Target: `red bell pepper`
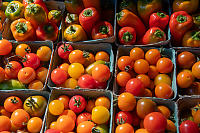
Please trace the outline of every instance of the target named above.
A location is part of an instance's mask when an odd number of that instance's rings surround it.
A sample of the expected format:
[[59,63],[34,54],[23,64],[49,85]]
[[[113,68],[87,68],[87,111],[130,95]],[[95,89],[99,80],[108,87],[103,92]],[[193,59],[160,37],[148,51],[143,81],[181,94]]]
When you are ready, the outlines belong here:
[[92,8],[87,8],[82,11],[79,16],[79,21],[84,30],[85,30],[90,37],[92,29],[92,28],[95,24],[95,23],[99,21],[100,17],[99,13],[95,8],[91,7]]
[[134,28],[130,27],[124,27],[120,29],[118,35],[120,43],[120,44],[127,45],[131,45],[135,44],[136,40],[136,32]]
[[49,23],[38,26],[37,31],[36,29],[36,33],[37,39],[43,41],[48,40],[55,41],[57,39],[58,35],[58,28],[56,24],[54,23],[49,22]]
[[143,38],[143,44],[147,45],[145,44],[151,44],[163,41],[167,40],[166,39],[166,35],[164,31],[157,27],[152,27],[154,28],[150,28],[145,34]]
[[96,24],[95,25],[92,30],[92,39],[95,39],[93,40],[98,39],[107,38],[113,36],[113,28],[111,24],[109,22],[105,21],[101,21]]
[[154,13],[150,16],[149,25],[150,28],[154,27],[158,27],[163,30],[165,30],[166,27],[169,21],[169,15],[166,14],[162,12],[156,12],[158,13]]
[[44,2],[42,1],[44,0],[23,0],[23,4],[25,7],[29,4],[31,3],[38,4],[42,7],[43,7],[43,8],[48,15],[49,12]]
[[170,29],[172,37],[173,44],[177,46],[180,46],[182,43],[182,39],[184,35],[193,25],[193,21],[192,16],[190,16],[187,12],[183,11],[180,11],[173,13],[171,16],[169,24]]

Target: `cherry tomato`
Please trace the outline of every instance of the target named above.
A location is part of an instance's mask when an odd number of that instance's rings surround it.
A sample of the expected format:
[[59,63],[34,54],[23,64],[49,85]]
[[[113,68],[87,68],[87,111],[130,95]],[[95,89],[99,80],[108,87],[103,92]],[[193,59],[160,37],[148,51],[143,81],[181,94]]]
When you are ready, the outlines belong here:
[[81,123],[85,121],[91,121],[92,119],[92,115],[89,113],[88,113],[84,112],[86,113],[81,113],[77,118],[76,124],[77,126]]
[[78,79],[80,76],[81,78],[81,76],[84,72],[84,68],[82,64],[78,63],[73,63],[69,66],[68,70],[68,74],[71,75],[69,76],[75,79]]
[[122,87],[125,87],[127,83],[131,78],[131,76],[128,72],[122,71],[123,72],[119,72],[117,75],[116,80],[118,85]]
[[161,83],[165,83],[171,86],[172,82],[170,77],[166,74],[159,74],[155,77],[154,82],[154,84],[157,85]]
[[95,66],[92,71],[92,76],[96,81],[100,82],[104,82],[108,81],[111,75],[111,73],[109,67],[103,64],[99,64]]
[[85,108],[87,103],[86,102],[85,98],[79,95],[76,95],[72,97],[69,102],[69,108],[76,113],[77,113],[77,114],[82,112]]
[[16,47],[15,51],[16,55],[18,55],[22,57],[24,57],[26,54],[31,52],[31,49],[29,45],[25,44],[20,44]]
[[12,50],[12,43],[5,39],[1,39],[3,40],[0,40],[0,55],[8,55]]
[[172,72],[173,68],[173,64],[171,60],[168,58],[162,57],[164,58],[160,58],[157,62],[156,66],[157,70],[161,73],[168,73]]
[[200,61],[196,62],[192,67],[192,72],[194,76],[198,79],[200,79]]
[[157,85],[155,89],[155,96],[159,98],[169,99],[170,98],[173,96],[173,90],[172,89],[168,84],[164,83],[161,83]]
[[103,106],[107,108],[108,109],[110,109],[110,103],[111,105],[110,99],[104,96],[102,97],[97,98],[95,102],[95,106]]
[[17,109],[21,109],[22,108],[22,104],[23,104],[20,98],[15,96],[11,96],[7,98],[6,99],[4,102],[4,108],[7,109],[5,110],[9,112],[13,112]]
[[77,128],[77,133],[91,133],[93,129],[95,126],[95,124],[93,122],[89,121],[85,121],[81,123],[80,123]]
[[73,120],[76,121],[76,114],[71,110],[64,110],[62,114],[60,114],[60,116],[65,115],[72,117]]
[[95,107],[95,100],[89,100],[87,103],[86,108],[85,108],[87,112],[91,113],[93,108]]
[[13,79],[17,78],[18,73],[22,67],[20,63],[16,61],[12,61],[8,63],[5,68],[5,72],[6,74],[9,78]]
[[73,131],[74,127],[75,127],[75,123],[73,119],[72,118],[72,117],[65,115],[60,116],[57,120],[57,129],[64,133],[69,133],[67,132]]
[[68,109],[69,105],[69,100],[70,100],[68,96],[64,95],[62,95],[58,97],[58,101],[59,99],[64,105],[64,109]]
[[9,131],[11,127],[11,123],[9,118],[6,116],[0,116],[0,132],[3,131]]
[[95,89],[106,89],[107,87],[107,82],[98,82],[96,79],[95,82]]
[[27,126],[23,123],[27,123],[29,121],[30,117],[29,115],[25,110],[21,109],[18,109],[14,111],[11,116],[11,119],[14,125],[18,127],[22,127],[20,128]]
[[72,50],[73,52],[73,47],[69,44],[63,43],[63,44],[59,46],[58,50],[58,54],[60,58],[64,59],[68,59],[69,58],[69,54],[70,54]]
[[193,118],[194,118],[194,122],[198,124],[200,124],[200,110],[198,110],[195,114]]
[[140,80],[140,82],[141,80],[145,88],[149,87],[150,85],[150,79],[147,75],[143,74],[139,74],[136,78]]
[[69,62],[72,63],[79,63],[83,65],[84,64],[87,57],[88,57],[89,53],[84,51],[84,52],[80,50],[73,50],[69,55]]
[[84,66],[87,67],[91,64],[95,62],[95,58],[93,54],[91,52],[90,54],[89,52],[88,57],[85,58],[85,61]]
[[127,56],[122,56],[118,59],[117,64],[118,68],[122,71],[128,71],[132,69],[134,61],[133,63],[133,61],[131,57]]
[[0,82],[3,82],[5,79],[5,75],[6,77],[5,72],[5,71],[1,66],[0,69]]
[[94,89],[96,84],[94,79],[91,75],[87,74],[85,74],[81,76],[78,80],[78,86],[83,89]]
[[144,52],[141,48],[137,47],[135,48],[133,48],[130,52],[130,56],[134,62],[135,61],[140,59],[144,59]]
[[44,132],[46,133],[61,133],[61,131],[56,129],[49,129]]
[[108,53],[103,51],[100,51],[96,53],[95,58],[96,61],[101,60],[108,62],[110,61],[110,58]]
[[132,79],[131,79],[127,82],[126,87],[126,92],[130,92],[131,93],[135,96],[140,96],[144,94],[144,88],[145,90],[144,85],[141,80],[137,79],[138,78],[134,78]]
[[27,124],[27,128],[30,133],[33,133],[40,132],[40,131],[42,127],[43,122],[41,118],[37,117],[34,117],[30,119]]
[[51,78],[52,82],[56,84],[57,85],[62,84],[66,81],[68,77],[67,78],[67,73],[63,70],[59,68],[57,68],[53,70],[51,74]]
[[115,123],[118,125],[125,124],[123,123],[128,123],[132,125],[133,124],[133,120],[132,115],[130,112],[126,111],[122,111],[118,112],[115,116]]
[[2,106],[0,106],[0,116],[6,116],[10,118],[11,114],[10,112],[6,111],[4,107]]
[[43,61],[49,61],[51,57],[51,54],[52,52],[50,48],[46,46],[41,46],[37,51],[36,53],[40,60]]
[[169,118],[171,115],[171,113],[169,109],[165,106],[160,105],[160,106],[157,107],[159,112],[163,114],[166,118]]
[[147,51],[145,55],[145,60],[147,60],[148,61],[150,65],[156,65],[157,62],[161,57],[160,51],[157,49],[151,49]]
[[134,71],[139,74],[144,74],[148,72],[149,70],[149,64],[146,60],[142,59],[138,59],[140,60],[136,60],[134,64]]
[[34,69],[38,68],[40,65],[40,60],[38,56],[36,54],[32,53],[29,53],[24,56],[22,61],[24,66],[27,67],[32,67]]
[[61,87],[75,89],[78,85],[78,81],[77,80],[73,78],[68,78],[70,79],[67,79],[64,83],[60,85]]
[[130,124],[126,123],[125,124],[119,125],[117,127],[115,131],[115,133],[134,133],[134,129]]
[[110,113],[108,109],[103,106],[97,106],[93,108],[92,113],[92,121],[96,123],[97,124],[103,124],[107,122],[108,121],[110,117]]
[[40,80],[42,83],[45,83],[47,77],[48,69],[44,67],[41,67],[37,69],[36,72],[36,79]]
[[194,122],[190,120],[185,120],[187,121],[182,122],[179,128],[180,132],[181,133],[199,133],[199,129],[197,124]]
[[166,130],[172,133],[176,133],[176,129],[177,130],[175,125],[174,122],[170,121],[172,120],[167,120],[167,126]]
[[135,133],[150,133],[145,129],[141,128],[137,130],[136,131]]
[[152,94],[151,90],[147,89],[145,89],[144,92],[144,97],[152,97],[153,94]]
[[59,100],[55,100],[51,101],[48,108],[50,113],[53,115],[59,115],[63,113],[64,109],[64,104]]
[[156,67],[157,66],[150,65],[149,68],[148,75],[150,79],[154,79],[159,73]]
[[178,87],[183,88],[187,88],[191,86],[194,81],[193,74],[191,72],[183,71],[179,73],[178,72],[177,79],[177,83]]
[[30,83],[28,86],[29,89],[40,90],[42,90],[43,86],[44,87],[43,83],[39,80],[34,80],[31,82]]
[[59,68],[63,70],[68,74],[69,63],[68,65],[68,63],[64,63],[60,65]]
[[136,100],[133,94],[126,92],[121,94],[120,94],[118,98],[118,106],[120,110],[125,111],[133,111],[136,105]]
[[21,69],[20,70],[18,73],[18,80],[23,83],[26,84],[28,84],[36,78],[36,74],[34,69],[30,67],[25,67]]
[[186,69],[190,69],[196,61],[196,58],[194,54],[190,52],[186,51],[182,52],[177,56],[177,63],[178,67]]

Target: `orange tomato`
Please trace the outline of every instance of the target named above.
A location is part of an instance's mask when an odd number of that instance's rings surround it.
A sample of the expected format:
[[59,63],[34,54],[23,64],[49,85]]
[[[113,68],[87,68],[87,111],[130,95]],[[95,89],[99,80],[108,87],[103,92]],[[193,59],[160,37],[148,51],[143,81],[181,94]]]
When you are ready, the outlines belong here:
[[29,45],[25,44],[20,44],[16,47],[15,51],[16,55],[18,55],[22,57],[23,57],[29,52],[31,52],[31,47],[30,49]]
[[57,120],[57,129],[64,133],[67,133],[74,130],[75,124],[75,123],[72,117],[65,115],[60,116]]
[[147,60],[148,61],[150,65],[156,65],[157,62],[161,57],[160,51],[157,49],[151,49],[147,51],[145,55],[145,60]]
[[95,58],[93,54],[91,52],[90,54],[89,52],[88,57],[85,58],[85,61],[84,66],[86,67],[95,62]]
[[18,109],[14,111],[11,116],[11,120],[15,126],[20,127],[22,127],[20,128],[27,126],[23,123],[27,123],[29,121],[30,117],[29,115],[25,110],[21,109]]
[[27,124],[27,128],[30,133],[33,133],[40,132],[40,131],[42,127],[43,122],[41,118],[37,117],[34,117],[30,119]]
[[36,74],[34,69],[30,67],[25,67],[21,69],[18,74],[18,80],[23,83],[26,84],[28,84],[36,78]]
[[200,61],[196,62],[192,67],[192,72],[194,76],[198,79],[200,79]]
[[31,89],[38,90],[42,90],[43,86],[44,87],[43,83],[39,80],[34,80],[29,84],[28,88]]
[[5,39],[1,39],[3,40],[0,40],[0,55],[8,55],[12,50],[12,43]]
[[11,61],[6,65],[5,69],[5,73],[10,79],[13,78],[13,79],[17,78],[18,73],[19,71],[22,67],[20,63],[16,61]]
[[157,85],[155,89],[155,96],[159,98],[169,99],[170,98],[173,96],[173,90],[172,89],[168,84],[164,83],[161,83]]
[[135,61],[140,59],[144,59],[144,52],[141,48],[137,47],[135,48],[133,48],[130,52],[130,56],[134,62]]
[[21,109],[23,106],[23,104],[20,98],[15,96],[11,96],[7,98],[6,99],[4,102],[4,109],[5,107],[6,111],[11,112],[13,112],[17,109]]
[[168,73],[172,72],[173,68],[173,64],[171,60],[168,58],[162,57],[164,58],[160,58],[157,62],[156,66],[157,70],[161,73]]
[[196,106],[191,109],[192,116],[194,117],[197,111],[200,110],[200,104],[197,104]]
[[111,75],[111,73],[109,67],[103,64],[98,64],[97,66],[96,64],[92,71],[92,76],[96,81],[100,82],[104,82],[108,81]]
[[118,98],[118,106],[120,110],[125,111],[130,111],[134,110],[134,109],[136,105],[136,100],[133,94],[126,92],[121,94],[120,94]]
[[13,124],[12,119],[11,122],[11,126],[10,131],[15,132],[21,128],[22,127],[18,127]]
[[80,50],[74,50],[69,54],[69,58],[68,59],[70,63],[79,63],[83,65],[85,62],[85,58],[87,58],[88,54],[87,54]]
[[132,69],[134,63],[131,57],[129,56],[122,56],[118,59],[117,64],[118,68],[122,71],[128,71]]
[[177,83],[178,87],[183,88],[187,88],[191,86],[194,80],[192,73],[190,73],[186,71],[184,71],[180,72],[177,76]]
[[170,77],[166,74],[158,74],[155,78],[154,80],[154,84],[157,85],[161,83],[165,83],[171,86],[171,84],[172,82]]
[[4,107],[2,106],[0,106],[0,116],[6,116],[10,118],[11,114],[10,112],[6,111]]
[[110,58],[108,53],[103,51],[100,51],[96,53],[95,58],[96,61],[101,60],[108,62],[110,61]]
[[93,108],[95,107],[95,100],[89,100],[87,103],[86,108],[85,108],[87,112],[91,113]]
[[145,129],[141,128],[137,130],[136,131],[135,133],[150,133]]
[[9,131],[11,127],[11,123],[9,118],[6,116],[0,116],[0,132],[3,131]]
[[37,69],[36,72],[36,79],[40,80],[42,83],[45,83],[48,71],[48,69],[44,67],[41,67]]
[[138,59],[140,60],[136,60],[134,64],[134,71],[139,74],[144,74],[148,72],[149,70],[149,64],[146,60],[142,59]]
[[124,124],[118,125],[116,128],[115,133],[134,133],[134,129],[130,124],[126,123]]
[[46,46],[41,46],[37,51],[36,53],[40,60],[43,61],[49,61],[51,57],[51,54],[52,52],[50,48]]
[[147,89],[145,89],[144,92],[144,97],[152,97],[152,93],[151,90]]
[[121,73],[120,71],[117,75],[116,80],[118,85],[122,87],[125,87],[127,82],[131,79],[131,75],[127,72],[123,71]]
[[59,100],[54,100],[50,102],[48,107],[49,111],[52,115],[59,115],[63,113],[64,109],[64,104]]
[[73,120],[76,121],[76,114],[71,110],[64,110],[62,114],[60,114],[60,116],[65,115],[72,117]]
[[93,128],[94,126],[95,128],[95,124],[93,122],[89,121],[85,121],[81,123],[77,126],[77,133],[91,133]]
[[68,96],[64,95],[62,95],[58,97],[58,101],[59,99],[64,105],[64,109],[68,109],[69,107],[69,100],[70,100]]
[[146,86],[146,88],[150,86],[150,79],[147,75],[143,74],[139,74],[136,78],[140,80],[140,82],[141,80],[144,85],[145,88]]
[[78,81],[77,80],[73,78],[70,78],[68,79],[62,84],[59,86],[62,87],[66,88],[75,89],[78,85]]
[[0,83],[4,81],[5,79],[5,71],[1,66],[0,68]]
[[171,113],[169,109],[170,108],[168,108],[165,106],[160,105],[160,106],[157,107],[159,112],[163,114],[167,119],[170,117]]
[[105,97],[101,97],[97,98],[95,102],[95,106],[103,106],[107,108],[108,109],[110,109],[110,105],[111,103],[109,98]]
[[67,74],[69,76],[68,72],[69,64],[68,63],[64,63],[60,65],[59,68],[64,70]]
[[154,79],[159,73],[156,67],[157,66],[150,65],[149,68],[148,75],[150,79]]

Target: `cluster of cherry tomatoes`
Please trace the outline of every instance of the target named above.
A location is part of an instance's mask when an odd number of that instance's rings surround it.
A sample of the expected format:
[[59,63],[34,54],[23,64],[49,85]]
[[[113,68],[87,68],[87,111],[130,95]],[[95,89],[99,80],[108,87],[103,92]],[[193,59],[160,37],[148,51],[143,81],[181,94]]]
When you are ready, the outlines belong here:
[[97,89],[105,89],[107,86],[107,82],[110,78],[111,77],[111,73],[109,68],[106,64],[110,61],[110,57],[108,53],[104,51],[100,51],[94,54],[90,52],[82,51],[84,50],[73,49],[73,47],[69,44],[65,44],[65,43],[61,45],[60,45],[58,49],[58,53],[59,57],[63,60],[63,64],[60,64],[60,66],[52,71],[51,75],[51,79],[53,83],[57,85],[59,87],[70,88],[75,89],[78,85],[80,88]]
[[162,53],[157,49],[150,49],[145,53],[142,48],[136,47],[132,49],[131,50],[129,56],[122,56],[118,58],[117,63],[117,65],[118,69],[122,72],[117,73],[116,77],[116,81],[119,86],[121,87],[120,92],[121,93],[125,91],[131,93],[135,96],[141,96],[150,97],[154,96],[154,92],[155,93],[155,97],[167,99],[172,98],[173,94],[173,91],[171,87],[171,83],[172,83],[171,79],[169,75],[173,70],[173,64],[170,58],[164,57],[162,57]]
[[80,133],[86,133],[95,132],[108,133],[108,126],[110,117],[110,113],[109,111],[111,104],[110,99],[104,96],[99,97],[96,99],[92,99],[88,100],[82,96],[80,95],[75,95],[71,97],[64,95],[60,95],[56,100],[52,100],[49,105],[48,110],[50,114],[54,116],[58,116],[56,121],[51,122],[49,129],[44,133],[52,133],[54,130],[54,133],[75,133],[73,132]]
[[45,112],[47,104],[47,100],[43,96],[37,95],[35,96],[31,96],[27,98],[24,102],[18,97],[17,96],[13,96],[7,97],[2,105],[1,107],[0,105],[0,132],[3,133],[18,132],[22,132],[27,133],[25,132],[34,133],[39,133],[41,130],[43,123],[43,122],[42,118]]
[[118,98],[118,112],[115,116],[115,124],[117,125],[115,129],[115,133],[164,133],[165,131],[168,133],[176,133],[176,127],[171,117],[173,113],[167,106],[163,105],[157,105],[156,102],[155,102],[150,99],[142,98],[137,101],[134,96],[134,95],[128,92],[123,92],[125,93],[120,94]]
[[6,64],[4,67],[4,70],[1,66],[0,69],[0,82],[8,81],[9,80],[13,79],[17,79],[22,83],[28,86],[29,89],[33,89],[40,90],[42,89],[46,80],[48,69],[42,66],[46,63],[49,63],[50,58],[52,53],[51,49],[47,46],[42,46],[37,49],[36,53],[33,53],[31,47],[27,44],[20,44],[16,46],[15,50],[13,50],[14,45],[10,42],[7,40],[2,39],[4,40],[0,40],[0,55],[4,56],[4,57]]
[[187,51],[182,51],[184,52],[179,53],[177,57],[177,64],[179,71],[177,75],[177,85],[180,89],[180,93],[182,90],[183,94],[192,95],[199,95],[200,93],[200,81],[199,83],[200,77],[200,61],[197,60],[197,56],[191,52]]

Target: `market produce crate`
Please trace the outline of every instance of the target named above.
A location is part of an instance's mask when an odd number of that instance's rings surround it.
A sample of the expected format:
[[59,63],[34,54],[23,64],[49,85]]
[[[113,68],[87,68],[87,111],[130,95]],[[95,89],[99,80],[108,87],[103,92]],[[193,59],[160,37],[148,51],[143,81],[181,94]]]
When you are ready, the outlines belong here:
[[[169,57],[171,60],[173,64],[173,70],[170,74],[169,76],[170,76],[172,81],[171,86],[174,92],[174,97],[173,95],[172,99],[175,99],[177,95],[176,77],[176,63],[175,54],[175,50],[171,48],[163,48],[147,47],[138,47],[141,48],[145,51],[143,52],[145,52],[149,50],[150,49],[159,49],[157,50],[161,51],[161,56],[165,57]],[[115,95],[119,95],[119,91],[120,87],[117,84],[116,79],[117,75],[120,71],[118,67],[117,66],[117,60],[122,56],[129,56],[129,54],[131,50],[132,49],[136,47],[134,46],[119,46],[117,51],[116,60],[115,69],[114,80],[114,84],[113,91]]]
[[[91,34],[89,38],[88,36],[88,40],[82,41],[77,42],[80,43],[84,44],[93,43],[113,43],[115,41],[116,35],[116,23],[115,19],[116,15],[115,17],[116,11],[116,1],[114,0],[100,0],[101,8],[102,8],[101,10],[100,17],[100,21],[107,21],[111,23],[113,28],[113,36],[112,36],[108,38],[99,39],[93,40],[92,39]],[[64,16],[62,20],[62,41],[67,41],[64,37],[64,32],[67,27],[66,28],[64,21],[65,23],[65,18],[67,14],[67,10],[64,14]],[[79,14],[78,15],[79,17]]]
[[[70,45],[74,48],[72,49],[77,49],[93,53],[97,53],[97,52],[102,50],[106,52],[110,55],[110,59],[109,66],[111,74],[110,78],[107,82],[107,88],[105,89],[108,89],[112,78],[114,66],[114,57],[111,44],[106,43],[92,44],[88,44],[86,45],[77,43],[73,43]],[[50,71],[50,73],[62,63],[65,63],[63,62],[64,60],[59,57],[58,53],[58,49],[61,43],[58,43],[58,44],[54,53],[52,64]],[[52,82],[50,77],[49,76],[48,83],[48,87],[52,89],[59,89],[59,87],[55,87],[57,86]],[[64,41],[63,43],[65,43]]]
[[[49,103],[54,100],[58,98],[61,95],[66,95],[70,97],[74,96],[75,95],[80,95],[86,98],[93,98],[95,99],[101,96],[104,96],[110,99],[111,104],[110,107],[110,119],[108,124],[109,128],[109,133],[112,133],[112,129],[113,113],[113,95],[111,91],[97,90],[76,90],[78,89],[72,90],[60,90],[54,89],[51,91],[51,95],[50,98]],[[49,127],[51,123],[51,122],[55,121],[57,117],[52,115],[51,115],[49,111],[47,111],[46,119],[45,130],[49,129]]]
[[[43,87],[42,90],[46,90],[48,77],[49,77],[49,71],[52,63],[53,53],[54,51],[53,42],[49,41],[32,41],[24,42],[10,41],[12,44],[13,48],[10,55],[6,56],[0,56],[1,66],[1,67],[5,68],[3,67],[7,64],[7,60],[10,61],[17,61],[21,62],[22,61],[21,59],[16,57],[17,56],[12,56],[15,54],[15,50],[18,45],[21,44],[28,44],[30,46],[31,50],[31,52],[36,53],[37,49],[41,47],[42,46],[46,46],[50,48],[51,50],[51,57],[49,61],[47,62],[41,62],[41,65],[46,68],[48,69],[48,70],[45,82]],[[27,89],[23,89],[21,90],[25,90]],[[7,91],[7,89],[4,90]]]
[[[148,47],[152,47],[156,46],[154,47],[164,46],[168,46],[169,42],[170,44],[171,36],[169,27],[168,24],[164,31],[166,35],[166,41],[163,41],[156,43],[144,45],[145,44],[141,44],[141,42],[134,44],[134,46],[141,46]],[[170,16],[171,14],[170,1],[168,0],[162,0],[162,7],[161,9],[163,10],[160,10],[166,13],[166,14]],[[117,17],[115,17],[116,29],[116,39],[115,44],[118,46],[123,44],[120,44],[119,38],[118,36],[119,30],[123,27],[120,27],[117,23]],[[126,4],[122,5],[125,7],[128,6],[128,8],[129,10],[130,8],[131,7],[135,7],[136,9],[136,15],[142,20],[137,11],[138,10],[137,8],[137,4],[138,0],[134,0],[130,2],[134,2],[134,5],[130,4]],[[117,0],[117,8],[116,10],[118,14],[121,10],[120,9],[120,3],[124,1],[122,0]],[[150,28],[146,26],[146,31]],[[126,9],[127,9],[127,8],[124,8]]]
[[[4,104],[4,100],[8,97],[12,96],[16,96],[20,98],[22,101],[23,103],[28,97],[33,96],[37,96],[35,95],[43,96],[45,99],[46,97],[47,103],[50,97],[50,93],[46,91],[42,91],[28,90],[13,90],[5,92],[5,91],[0,90],[0,105],[3,106]],[[45,113],[42,118],[43,122],[43,123],[40,133],[43,133],[43,130],[45,126],[44,127],[45,121],[45,116],[47,111],[47,107]]]

